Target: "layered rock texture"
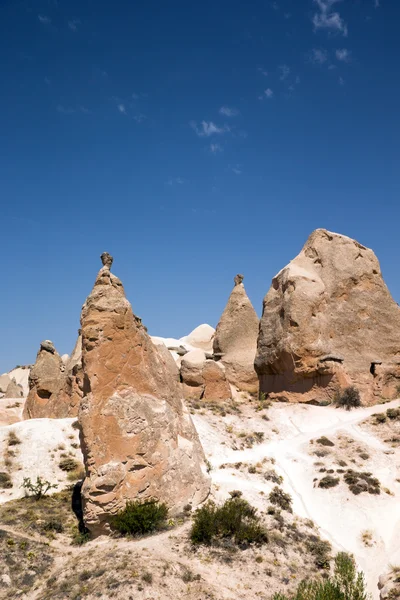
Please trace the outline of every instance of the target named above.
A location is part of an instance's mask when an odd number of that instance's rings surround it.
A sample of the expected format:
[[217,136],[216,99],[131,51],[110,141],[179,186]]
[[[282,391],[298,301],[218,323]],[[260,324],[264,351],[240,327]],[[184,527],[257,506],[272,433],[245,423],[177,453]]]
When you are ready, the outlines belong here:
[[400,380],[400,308],[393,300],[382,278],[379,263],[373,251],[345,236],[318,229],[312,233],[299,255],[274,277],[271,287],[264,300],[255,367],[260,379],[260,390],[271,397],[286,401],[319,402],[332,399],[341,388],[351,385],[359,388],[364,404],[372,404],[381,399],[398,397]]
[[222,400],[228,400],[232,398],[232,394],[230,386],[226,378],[224,366],[211,360],[207,360],[205,352],[199,349],[196,349],[189,352],[182,358],[180,372],[184,396],[187,399]]
[[94,536],[109,531],[110,518],[123,508],[128,500],[153,498],[167,503],[172,513],[179,512],[188,503],[195,505],[205,499],[209,491],[209,480],[204,462],[204,454],[189,414],[183,403],[177,368],[168,350],[154,345],[141,322],[133,313],[120,280],[109,272],[112,260],[106,252],[102,257],[103,264],[91,293],[84,304],[81,315],[83,382],[84,397],[79,412],[83,450],[87,475],[82,488],[85,523]]
[[256,373],[254,369],[254,361],[256,353],[259,319],[248,297],[243,284],[243,275],[237,275],[234,280],[235,285],[230,295],[228,302],[217,326],[213,342],[213,349],[215,358],[220,359],[225,368],[227,380],[241,390],[256,392],[258,388],[258,382]]
[[79,402],[82,396],[79,386],[79,369],[80,359],[77,355],[79,351],[79,340],[70,361],[65,364],[50,340],[45,340],[41,344],[35,363],[29,374],[29,393],[25,405],[23,415],[24,419],[35,418],[63,418],[77,416]]
[[15,378],[12,378],[6,389],[4,397],[7,398],[21,398],[23,395],[23,387],[18,384],[17,383]]

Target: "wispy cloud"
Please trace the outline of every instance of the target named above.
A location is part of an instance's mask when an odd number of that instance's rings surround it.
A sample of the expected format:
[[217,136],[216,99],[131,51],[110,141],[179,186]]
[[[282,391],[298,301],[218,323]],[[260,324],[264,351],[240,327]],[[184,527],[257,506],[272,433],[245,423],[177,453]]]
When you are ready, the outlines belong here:
[[222,152],[222,148],[220,144],[216,143],[211,143],[209,149],[210,147],[210,151],[212,154],[216,154]]
[[81,25],[81,21],[78,19],[75,19],[68,21],[68,26],[71,31],[76,32],[78,29],[79,25]]
[[219,110],[219,113],[227,117],[233,117],[239,115],[239,110],[235,108],[231,108],[226,106],[222,106]]
[[315,48],[311,50],[310,59],[312,63],[321,65],[325,63],[328,59],[328,55],[326,51],[322,49]]
[[141,114],[134,115],[133,118],[136,122],[140,124],[141,123],[146,120],[147,117],[144,114],[140,113]]
[[340,76],[338,80],[339,81],[339,85],[341,85],[341,86],[345,85],[345,79],[344,81],[343,77]]
[[317,5],[319,10],[313,16],[312,21],[314,26],[314,30],[324,29],[329,31],[333,31],[337,33],[341,33],[343,36],[347,36],[348,32],[347,26],[339,13],[340,12],[332,11],[333,5],[343,0],[314,0],[314,3]]
[[39,20],[41,24],[46,25],[50,25],[51,23],[51,18],[47,16],[43,15],[39,14],[41,15],[38,15],[38,20]]
[[238,165],[234,166],[230,166],[230,170],[237,175],[241,175],[242,174],[242,170],[241,165]]
[[337,60],[344,62],[349,62],[350,60],[350,52],[348,49],[342,48],[344,49],[337,49],[336,52],[336,56]]
[[76,107],[66,106],[59,104],[57,107],[57,111],[61,114],[69,115],[77,113],[89,114],[92,112],[88,108],[84,106],[80,106]]
[[380,6],[380,0],[374,0],[374,6],[375,8],[379,8]]
[[268,76],[268,72],[262,67],[258,67],[258,69],[257,70],[265,76]]
[[125,105],[123,103],[119,103],[117,106],[118,111],[122,114],[126,115],[127,113]]
[[132,99],[137,100],[139,99],[139,94],[135,93],[132,93]]
[[266,99],[264,98],[270,99],[273,97],[274,93],[272,89],[270,88],[266,88],[268,89],[264,90],[263,95],[259,96],[260,101],[261,100]]
[[219,127],[211,121],[210,122],[202,121],[199,128],[194,120],[189,123],[191,127],[196,133],[200,137],[207,137],[211,136],[215,134],[222,134],[230,131],[230,127],[226,125]]
[[165,184],[171,186],[176,185],[180,185],[184,184],[184,180],[180,177],[170,177]]
[[291,71],[290,67],[288,65],[284,64],[278,66],[278,70],[280,71],[280,80],[283,81],[290,75]]

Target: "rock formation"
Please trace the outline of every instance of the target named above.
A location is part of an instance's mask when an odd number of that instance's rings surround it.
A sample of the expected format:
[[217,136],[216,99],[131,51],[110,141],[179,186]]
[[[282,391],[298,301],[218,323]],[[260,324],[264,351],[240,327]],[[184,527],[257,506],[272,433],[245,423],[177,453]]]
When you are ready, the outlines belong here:
[[264,300],[255,367],[260,379],[260,391],[285,401],[319,402],[331,399],[342,388],[353,384],[361,391],[363,404],[373,404],[382,396],[389,399],[397,396],[400,379],[400,308],[393,300],[382,278],[379,263],[373,251],[345,236],[318,229],[312,233],[299,255],[273,278],[271,287]]
[[83,307],[81,316],[83,381],[84,396],[79,411],[82,445],[87,476],[82,487],[85,524],[94,536],[109,531],[110,518],[123,508],[128,500],[153,498],[167,503],[172,513],[179,512],[189,501],[193,506],[204,500],[209,491],[209,479],[206,473],[203,451],[189,414],[183,403],[177,368],[169,352],[154,345],[141,322],[133,313],[120,280],[110,273],[111,256],[106,263],[102,255],[103,267],[98,274],[94,286]]
[[7,389],[7,388],[11,382],[11,379],[8,374],[4,374],[0,376],[0,393],[5,393]]
[[186,399],[223,400],[227,400],[232,398],[231,388],[226,378],[224,366],[211,360],[207,360],[205,352],[199,349],[195,349],[187,353],[182,359],[180,373],[183,389],[183,394]]
[[225,367],[228,381],[240,389],[255,393],[258,388],[257,376],[254,367],[254,360],[256,352],[259,323],[258,317],[248,297],[243,284],[243,275],[237,275],[234,279],[235,285],[231,293],[224,311],[217,326],[213,344],[214,356],[222,362]]
[[13,378],[7,387],[4,397],[7,398],[19,398],[23,397],[23,388],[16,382],[15,378]]
[[202,324],[197,327],[187,336],[186,336],[179,341],[183,343],[190,346],[193,348],[198,348],[208,353],[211,353],[213,348],[213,341],[215,333],[215,329],[207,324]]
[[82,395],[72,369],[79,362],[73,352],[74,360],[65,365],[51,341],[46,340],[41,343],[35,364],[31,370],[29,377],[29,393],[25,405],[23,415],[24,419],[35,418],[63,418],[77,416],[79,402]]

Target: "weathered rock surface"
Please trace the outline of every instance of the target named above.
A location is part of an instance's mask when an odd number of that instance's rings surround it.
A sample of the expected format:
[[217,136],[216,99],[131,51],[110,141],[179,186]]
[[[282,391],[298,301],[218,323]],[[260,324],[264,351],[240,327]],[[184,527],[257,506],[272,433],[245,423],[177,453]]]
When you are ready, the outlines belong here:
[[380,591],[380,600],[394,599],[400,597],[400,571],[398,567],[393,567],[391,571],[388,573],[379,577],[378,587]]
[[12,378],[8,386],[5,393],[4,398],[19,398],[23,397],[23,388],[16,382],[15,378]]
[[195,349],[187,353],[183,358],[181,362],[180,374],[182,383],[184,397],[187,399],[227,400],[232,398],[231,388],[226,378],[224,367],[212,360],[207,360],[206,353],[200,349]]
[[204,500],[209,491],[209,479],[206,473],[203,451],[189,414],[183,403],[177,368],[169,352],[154,345],[141,322],[133,313],[120,280],[111,273],[106,263],[97,276],[94,287],[83,307],[81,317],[82,339],[83,388],[85,393],[79,412],[82,444],[87,475],[82,488],[85,524],[95,536],[108,531],[110,518],[125,506],[127,500],[153,498],[167,503],[172,513],[179,512],[189,501],[193,506]]
[[25,419],[34,418],[63,418],[77,416],[78,410],[78,404],[82,393],[78,390],[78,386],[70,367],[64,363],[51,341],[45,340],[41,344],[35,363],[29,374],[29,393],[25,405],[23,415]]
[[228,381],[240,389],[251,392],[256,392],[258,388],[258,382],[256,373],[254,369],[254,361],[256,353],[259,319],[248,297],[243,284],[243,275],[237,275],[234,280],[235,286],[231,293],[224,311],[217,326],[213,344],[214,355],[220,357],[225,368]]
[[11,383],[11,379],[8,374],[4,374],[0,376],[0,393],[5,393],[9,384]]
[[318,229],[312,233],[299,255],[273,278],[272,285],[264,300],[255,366],[260,379],[260,391],[286,401],[301,402],[330,400],[339,389],[354,384],[360,390],[364,404],[372,404],[383,397],[390,399],[399,395],[398,388],[400,381],[400,308],[393,300],[382,278],[379,263],[373,251],[345,236]]

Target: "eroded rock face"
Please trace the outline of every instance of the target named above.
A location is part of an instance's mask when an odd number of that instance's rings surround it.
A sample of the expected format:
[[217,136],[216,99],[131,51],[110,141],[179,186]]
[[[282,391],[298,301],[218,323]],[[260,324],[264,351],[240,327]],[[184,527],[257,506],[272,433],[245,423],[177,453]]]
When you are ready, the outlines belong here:
[[11,379],[8,374],[4,374],[0,376],[0,393],[5,393],[7,389],[7,388],[11,382]]
[[19,398],[23,397],[23,388],[16,382],[15,378],[13,378],[7,387],[4,397],[7,398]]
[[211,360],[207,360],[205,352],[199,349],[195,349],[187,353],[182,359],[180,373],[182,383],[184,398],[197,400],[201,399],[208,400],[228,400],[232,398],[232,394],[230,386],[226,378],[224,366]]
[[24,419],[35,418],[64,418],[77,416],[79,403],[82,393],[78,388],[77,382],[72,372],[73,365],[70,360],[66,366],[51,341],[45,340],[41,344],[35,363],[29,374],[29,393],[25,405],[23,415]]
[[93,289],[83,307],[81,316],[83,381],[84,396],[79,413],[81,437],[87,475],[82,490],[85,524],[94,535],[109,532],[109,518],[123,508],[128,500],[154,498],[167,503],[172,513],[179,512],[189,501],[193,506],[204,500],[209,491],[209,479],[206,473],[203,451],[189,414],[183,403],[178,371],[171,355],[153,344],[141,322],[133,313],[120,280],[111,274],[107,263],[99,272]]
[[361,391],[363,404],[372,404],[382,396],[391,399],[399,395],[397,389],[400,382],[400,309],[391,296],[382,278],[379,263],[373,251],[347,237],[319,229],[312,233],[299,255],[275,276],[270,289],[264,300],[255,366],[260,379],[260,391],[286,401],[301,402],[330,400],[339,389],[354,384]]
[[243,275],[237,275],[234,279],[235,285],[231,293],[224,311],[217,326],[213,344],[214,355],[219,358],[225,367],[228,381],[240,389],[251,392],[256,392],[258,388],[257,374],[254,369],[254,361],[256,353],[259,319],[248,297],[243,284]]

